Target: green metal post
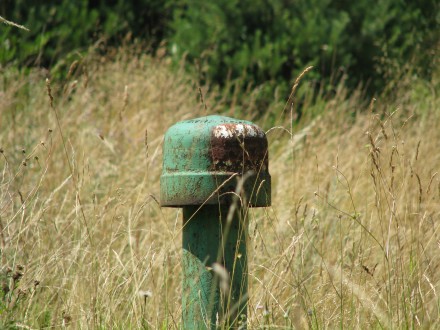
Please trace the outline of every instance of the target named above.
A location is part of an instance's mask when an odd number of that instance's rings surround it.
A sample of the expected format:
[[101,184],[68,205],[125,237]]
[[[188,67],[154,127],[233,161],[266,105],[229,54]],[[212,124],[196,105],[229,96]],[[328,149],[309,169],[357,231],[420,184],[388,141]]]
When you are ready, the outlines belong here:
[[161,206],[183,207],[182,314],[183,329],[214,329],[219,326],[230,328],[246,328],[248,288],[246,241],[247,237],[247,207],[260,207],[270,205],[271,179],[268,170],[268,159],[267,140],[263,131],[257,126],[250,122],[219,116],[208,116],[175,124],[166,132],[163,149],[163,170],[161,178]]
[[[246,243],[246,218],[242,217],[240,208],[230,214],[228,208],[214,205],[206,205],[199,209],[195,207],[183,207],[183,275],[184,279],[182,291],[183,329],[193,329],[214,328],[217,323],[226,323],[226,326],[233,327],[245,324],[247,315],[247,266]],[[212,268],[206,265],[212,265],[216,262],[223,265],[230,275],[230,279],[219,279],[219,275],[214,272]],[[225,281],[227,292],[222,292],[219,287],[219,281]]]

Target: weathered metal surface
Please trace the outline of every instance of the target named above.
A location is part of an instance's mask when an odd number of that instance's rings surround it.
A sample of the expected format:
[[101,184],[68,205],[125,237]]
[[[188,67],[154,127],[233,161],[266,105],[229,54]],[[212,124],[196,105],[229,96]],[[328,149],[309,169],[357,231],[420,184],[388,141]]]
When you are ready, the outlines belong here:
[[163,151],[163,169],[161,179],[161,206],[180,207],[186,205],[217,204],[228,204],[231,200],[231,193],[236,190],[237,183],[241,177],[251,171],[253,175],[247,175],[243,191],[249,206],[259,207],[271,205],[271,192],[270,188],[271,180],[268,170],[268,152],[266,136],[260,128],[251,122],[220,116],[208,116],[175,124],[168,130],[165,136]]
[[214,127],[211,136],[210,152],[212,160],[211,170],[218,171],[240,173],[244,173],[251,170],[257,173],[268,171],[268,147],[267,140],[263,131],[257,126],[244,123],[226,123]]
[[[219,116],[208,116],[175,124],[166,132],[163,149],[163,170],[161,178],[161,206],[183,207],[183,254],[182,271],[183,277],[182,300],[182,329],[216,329],[219,321],[223,328],[245,328],[247,313],[247,290],[248,284],[246,244],[247,231],[247,220],[242,215],[243,211],[242,207],[250,206],[254,207],[267,206],[271,204],[271,180],[268,170],[268,146],[265,134],[259,127],[250,122]],[[216,266],[221,268],[228,278],[218,281],[221,276],[213,272]],[[239,183],[242,188],[240,202],[234,197]],[[231,205],[235,211],[228,217]]]
[[[183,212],[184,225],[183,236],[183,250],[182,271],[183,275],[182,296],[182,315],[183,329],[216,329],[219,324],[225,328],[235,328],[239,326],[244,330],[247,316],[247,278],[246,233],[247,224],[240,216],[239,210],[235,212],[227,230],[228,225],[226,219],[229,211],[228,207],[219,208],[213,205],[206,205],[197,211],[197,207],[184,207]],[[227,293],[222,295],[219,285],[219,276],[213,272],[212,267],[215,262],[219,263],[229,272],[230,280],[220,279],[220,281],[226,281]]]

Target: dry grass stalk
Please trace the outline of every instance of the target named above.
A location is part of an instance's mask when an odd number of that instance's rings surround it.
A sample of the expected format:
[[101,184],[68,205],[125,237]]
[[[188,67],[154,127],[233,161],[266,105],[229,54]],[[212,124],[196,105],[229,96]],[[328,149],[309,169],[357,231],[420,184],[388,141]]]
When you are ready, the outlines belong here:
[[[45,87],[43,74],[36,71],[25,77],[5,75],[0,102],[0,138],[2,150],[0,160],[0,220],[2,235],[2,276],[11,281],[13,273],[6,273],[7,266],[26,265],[15,292],[8,294],[15,307],[2,314],[21,320],[20,325],[32,328],[69,326],[75,328],[178,328],[180,323],[180,253],[181,215],[178,210],[160,208],[158,202],[163,132],[178,120],[205,115],[194,95],[197,85],[182,73],[172,72],[164,61],[127,53],[120,54],[115,62],[84,59],[81,65],[88,73],[78,77],[75,93],[59,95],[50,84]],[[346,116],[361,104],[358,93],[350,97],[340,89],[335,99],[321,104],[321,115],[308,128],[303,138],[292,147],[290,135],[270,140],[270,169],[273,181],[273,207],[250,211],[249,245],[249,328],[300,328],[370,327],[395,328],[435,326],[438,319],[439,253],[440,183],[438,177],[440,156],[433,151],[433,141],[440,141],[440,133],[437,127],[439,99],[433,92],[424,98],[431,110],[420,111],[418,101],[407,97],[399,111],[379,98],[373,112]],[[123,120],[119,120],[122,89],[127,97],[129,85],[129,102],[124,100]],[[47,110],[47,90],[51,108],[56,103],[58,117]],[[61,135],[50,134],[47,128],[56,125]],[[215,105],[215,94],[202,102]],[[96,131],[105,132],[105,139],[96,138]],[[88,232],[82,221],[88,220]],[[286,122],[275,123],[284,128]]]
[[18,28],[29,32],[30,30],[27,28],[23,26],[8,20],[0,16],[0,22],[1,22],[7,25],[13,26]]

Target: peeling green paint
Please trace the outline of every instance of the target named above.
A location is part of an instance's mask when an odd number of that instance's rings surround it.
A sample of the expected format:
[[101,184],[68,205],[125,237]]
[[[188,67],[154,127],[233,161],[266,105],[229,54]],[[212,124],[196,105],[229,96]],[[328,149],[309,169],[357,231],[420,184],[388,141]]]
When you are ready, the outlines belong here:
[[[210,116],[179,122],[169,128],[165,135],[163,149],[163,169],[161,179],[161,206],[178,207],[189,205],[214,204],[223,203],[229,204],[231,199],[228,193],[235,192],[238,181],[236,175],[241,176],[250,171],[254,173],[245,181],[245,187],[244,191],[251,206],[263,206],[270,205],[270,188],[271,180],[268,170],[267,140],[263,131],[251,122],[220,116]],[[220,152],[223,145],[225,152]],[[224,156],[231,155],[231,160]]]
[[183,207],[182,304],[182,317],[183,329],[215,329],[220,325],[227,328],[246,328],[248,275],[246,246],[248,225],[245,215],[248,207],[269,206],[271,202],[271,180],[268,170],[268,153],[266,136],[259,127],[250,122],[219,116],[208,116],[175,124],[166,132],[163,149],[163,169],[161,179],[161,205],[171,207]]

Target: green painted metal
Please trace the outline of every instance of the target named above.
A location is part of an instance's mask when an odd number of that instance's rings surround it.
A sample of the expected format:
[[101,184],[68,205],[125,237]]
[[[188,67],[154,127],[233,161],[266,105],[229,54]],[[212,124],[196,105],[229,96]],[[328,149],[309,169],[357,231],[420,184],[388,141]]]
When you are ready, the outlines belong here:
[[271,183],[268,167],[267,139],[263,131],[251,122],[220,116],[208,116],[175,124],[166,132],[163,149],[163,169],[161,179],[161,206],[183,207],[182,314],[183,329],[214,329],[219,325],[234,328],[238,327],[245,328],[247,315],[247,255],[246,250],[247,228],[247,220],[245,216],[248,207],[258,207],[271,205]]
[[[205,205],[197,211],[197,206],[183,207],[184,228],[183,233],[183,257],[182,264],[184,277],[182,291],[182,315],[183,329],[215,329],[217,324],[221,324],[226,327],[245,326],[247,314],[247,277],[246,231],[247,227],[245,219],[238,208],[228,217],[230,207],[214,205]],[[229,278],[221,278],[221,274],[216,273],[212,267],[216,262],[221,265],[229,272]],[[225,291],[219,290],[222,285]]]
[[[220,203],[230,204],[232,192],[236,190],[237,181],[234,175],[252,171],[253,175],[244,182],[247,198],[251,206],[263,206],[270,205],[270,176],[268,172],[267,140],[263,131],[257,126],[250,122],[222,116],[209,116],[192,120],[182,121],[169,128],[165,135],[163,150],[163,169],[161,179],[161,202],[163,206],[180,207],[187,205],[216,204]],[[222,147],[229,149],[225,155],[223,152]]]

